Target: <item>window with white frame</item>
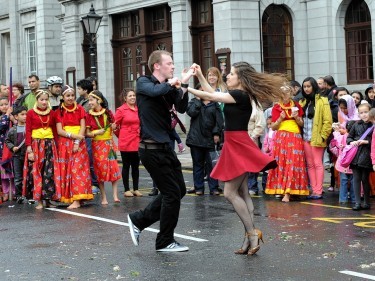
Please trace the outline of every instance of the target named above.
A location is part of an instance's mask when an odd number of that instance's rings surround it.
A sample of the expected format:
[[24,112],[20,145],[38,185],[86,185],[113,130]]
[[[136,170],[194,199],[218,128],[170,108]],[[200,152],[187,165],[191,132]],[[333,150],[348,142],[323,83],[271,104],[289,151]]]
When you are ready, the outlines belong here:
[[36,74],[37,72],[36,45],[36,40],[35,27],[25,28],[25,30],[27,47],[27,63],[28,69],[29,74]]

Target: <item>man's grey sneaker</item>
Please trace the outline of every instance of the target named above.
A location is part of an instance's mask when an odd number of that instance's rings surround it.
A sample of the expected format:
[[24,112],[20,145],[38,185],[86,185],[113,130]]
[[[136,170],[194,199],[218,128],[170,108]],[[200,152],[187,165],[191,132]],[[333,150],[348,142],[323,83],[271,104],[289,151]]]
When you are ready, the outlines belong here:
[[167,247],[155,250],[158,252],[182,252],[187,251],[190,249],[186,246],[184,246],[177,242],[172,242],[172,243],[167,246]]
[[135,246],[138,246],[139,244],[139,239],[141,232],[132,222],[132,221],[129,215],[127,216],[128,220],[128,223],[131,236],[133,242]]

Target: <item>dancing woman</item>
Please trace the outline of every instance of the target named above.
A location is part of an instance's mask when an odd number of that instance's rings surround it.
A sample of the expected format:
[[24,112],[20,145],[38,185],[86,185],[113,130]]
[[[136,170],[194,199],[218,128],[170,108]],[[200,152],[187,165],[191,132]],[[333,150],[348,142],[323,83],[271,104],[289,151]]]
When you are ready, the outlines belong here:
[[232,65],[231,71],[227,76],[228,93],[218,92],[214,92],[203,75],[200,66],[196,65],[192,65],[204,91],[196,90],[188,87],[188,91],[201,99],[225,103],[224,111],[225,121],[225,141],[220,159],[211,173],[211,177],[218,179],[225,182],[224,189],[224,195],[228,201],[232,204],[236,212],[240,218],[245,228],[245,238],[242,247],[234,253],[241,254],[253,255],[260,249],[259,240],[262,240],[262,232],[254,227],[254,206],[251,198],[248,193],[248,188],[247,184],[248,172],[255,173],[277,167],[276,161],[270,157],[261,152],[257,145],[251,140],[248,134],[247,129],[252,110],[251,102],[253,101],[258,105],[262,102],[270,100],[280,100],[282,93],[280,88],[285,82],[285,78],[275,75],[265,74],[256,72],[254,68],[249,64],[245,62],[239,62]]

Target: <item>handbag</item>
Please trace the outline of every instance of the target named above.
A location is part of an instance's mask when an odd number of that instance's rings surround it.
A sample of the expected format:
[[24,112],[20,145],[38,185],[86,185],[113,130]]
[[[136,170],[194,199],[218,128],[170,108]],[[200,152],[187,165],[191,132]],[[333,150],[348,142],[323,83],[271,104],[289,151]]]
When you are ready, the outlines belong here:
[[[345,168],[349,167],[349,166],[353,160],[358,150],[358,146],[348,145],[346,145],[343,150],[342,153],[342,157],[340,163],[341,166]],[[372,126],[366,130],[359,140],[362,140],[367,137],[368,134],[373,130],[374,126]]]
[[212,164],[212,168],[214,168],[216,164],[219,160],[220,156],[220,152],[218,146],[220,145],[215,145],[215,150],[210,152],[209,153],[211,160]]
[[328,146],[330,152],[336,157],[340,156],[339,155],[339,150],[337,141],[338,140],[332,139]]

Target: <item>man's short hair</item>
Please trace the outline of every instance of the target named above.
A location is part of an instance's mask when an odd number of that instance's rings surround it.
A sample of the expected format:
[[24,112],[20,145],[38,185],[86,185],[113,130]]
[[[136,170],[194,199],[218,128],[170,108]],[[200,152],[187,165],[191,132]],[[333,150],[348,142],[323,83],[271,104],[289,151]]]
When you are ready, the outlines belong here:
[[15,107],[12,112],[12,115],[16,116],[17,115],[23,111],[27,111],[26,112],[29,110],[24,106],[17,106],[19,107]]
[[323,78],[323,79],[326,84],[331,87],[332,86],[334,86],[336,84],[334,78],[330,75],[328,75]]
[[88,94],[89,93],[93,91],[93,88],[92,81],[91,81],[88,79],[82,79],[77,82],[77,87],[79,87],[83,89],[83,90],[87,90]]
[[38,81],[40,80],[38,76],[36,74],[32,74],[28,76],[29,79],[34,78]]
[[173,55],[169,52],[164,50],[155,50],[157,51],[153,51],[149,57],[148,62],[148,66],[150,71],[153,72],[154,70],[154,64],[156,63],[160,63],[162,55],[172,56]]

